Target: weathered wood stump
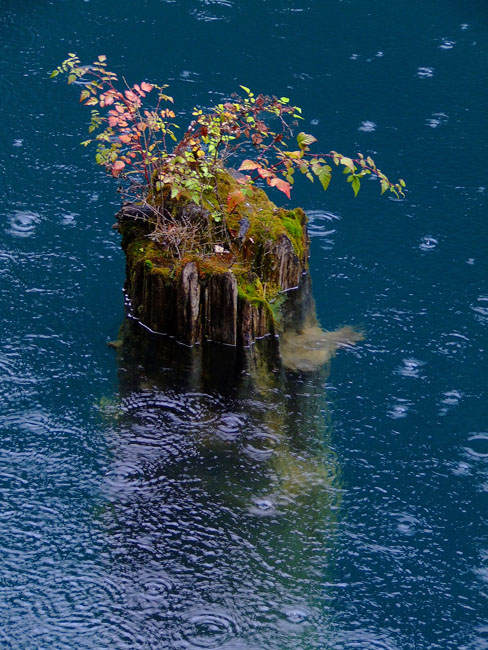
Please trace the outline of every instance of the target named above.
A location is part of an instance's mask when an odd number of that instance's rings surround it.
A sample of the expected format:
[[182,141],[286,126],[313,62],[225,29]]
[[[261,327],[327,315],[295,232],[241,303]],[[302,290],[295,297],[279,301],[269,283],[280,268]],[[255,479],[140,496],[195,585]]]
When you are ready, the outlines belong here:
[[124,206],[118,215],[118,227],[122,235],[122,246],[126,255],[126,291],[132,316],[154,332],[168,335],[187,345],[210,341],[241,347],[249,346],[257,339],[280,332],[290,319],[290,298],[295,290],[310,291],[307,279],[309,244],[305,214],[302,209],[286,210],[273,204],[262,189],[255,189],[249,197],[230,211],[222,210],[222,221],[215,221],[215,205],[225,205],[225,199],[239,184],[232,174],[223,171],[219,174],[216,195],[208,197],[208,203],[199,206],[187,199],[171,199],[169,192],[161,193],[145,206]]

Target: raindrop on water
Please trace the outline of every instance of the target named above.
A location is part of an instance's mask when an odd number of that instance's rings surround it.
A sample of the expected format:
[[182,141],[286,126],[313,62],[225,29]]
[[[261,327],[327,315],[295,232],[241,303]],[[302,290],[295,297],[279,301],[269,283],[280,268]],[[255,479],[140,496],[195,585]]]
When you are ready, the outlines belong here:
[[373,121],[366,120],[361,123],[360,127],[358,127],[358,130],[365,132],[371,132],[375,131],[377,127],[376,123],[372,122]]
[[416,75],[420,78],[429,78],[433,76],[434,74],[434,68],[430,67],[418,67]]
[[424,236],[421,241],[419,245],[420,250],[429,251],[433,250],[437,247],[438,243],[438,242],[434,237],[430,236]]

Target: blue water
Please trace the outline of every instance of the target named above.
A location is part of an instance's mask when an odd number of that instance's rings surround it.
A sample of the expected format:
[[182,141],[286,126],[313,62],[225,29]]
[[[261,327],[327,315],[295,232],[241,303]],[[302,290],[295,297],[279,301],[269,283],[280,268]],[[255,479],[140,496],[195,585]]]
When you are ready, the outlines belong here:
[[[486,419],[486,331],[488,317],[486,194],[488,13],[482,0],[395,3],[381,0],[274,1],[201,0],[129,2],[125,0],[0,0],[1,204],[0,285],[2,323],[0,339],[0,648],[189,648],[337,650],[488,649],[488,435]],[[88,117],[71,87],[47,80],[48,73],[72,50],[85,61],[102,52],[127,80],[169,82],[182,122],[190,117],[192,105],[209,106],[243,85],[289,97],[303,108],[306,128],[328,149],[371,154],[391,178],[404,177],[409,187],[405,201],[380,196],[374,184],[365,183],[357,200],[339,176],[326,194],[305,183],[295,186],[291,202],[308,210],[312,238],[311,269],[319,318],[326,329],[352,324],[367,335],[357,347],[340,351],[323,372],[228,390],[194,383],[185,353],[144,364],[131,350],[118,357],[105,343],[115,338],[123,316],[124,262],[117,235],[110,227],[119,202],[114,182],[93,166],[92,152],[80,147]]]

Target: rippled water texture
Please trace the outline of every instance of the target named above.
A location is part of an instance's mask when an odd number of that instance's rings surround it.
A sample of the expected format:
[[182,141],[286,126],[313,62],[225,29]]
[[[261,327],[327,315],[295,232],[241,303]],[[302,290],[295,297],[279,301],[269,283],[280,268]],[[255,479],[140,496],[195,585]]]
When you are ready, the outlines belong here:
[[[486,330],[488,322],[486,183],[483,164],[486,148],[488,17],[483,2],[329,0],[325,2],[234,0],[83,0],[0,0],[0,96],[2,101],[0,243],[0,621],[0,648],[303,650],[482,650],[488,648],[488,434],[486,416]],[[123,319],[123,256],[111,224],[119,202],[113,182],[94,167],[90,150],[81,148],[88,116],[70,87],[47,80],[48,74],[72,50],[86,60],[102,52],[127,80],[169,82],[183,124],[194,105],[209,106],[244,85],[291,99],[303,107],[303,130],[313,132],[326,149],[370,154],[392,178],[405,177],[409,191],[404,202],[380,196],[375,182],[364,182],[357,200],[339,175],[324,196],[317,187],[298,182],[291,198],[310,215],[312,279],[320,324],[325,331],[354,333],[353,341],[336,349],[336,339],[303,332],[313,362],[317,345],[323,360],[336,353],[321,370],[294,357],[288,370],[269,372],[259,363],[234,377],[230,351],[201,359],[199,353],[141,336],[118,353],[108,347]]]

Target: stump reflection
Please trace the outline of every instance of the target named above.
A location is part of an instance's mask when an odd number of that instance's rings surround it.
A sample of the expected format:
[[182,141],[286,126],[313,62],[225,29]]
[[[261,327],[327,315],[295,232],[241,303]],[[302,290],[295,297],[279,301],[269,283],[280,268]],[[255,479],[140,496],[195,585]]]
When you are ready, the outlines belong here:
[[269,336],[247,350],[219,345],[185,347],[166,337],[154,336],[133,321],[126,321],[123,346],[119,349],[120,391],[118,403],[111,408],[113,461],[107,488],[110,505],[104,514],[114,561],[114,580],[121,582],[135,623],[161,648],[268,648],[313,650],[324,647],[328,625],[323,583],[330,580],[329,552],[334,540],[335,514],[342,498],[336,457],[330,449],[324,386],[328,366],[306,373],[284,369],[275,339]]

